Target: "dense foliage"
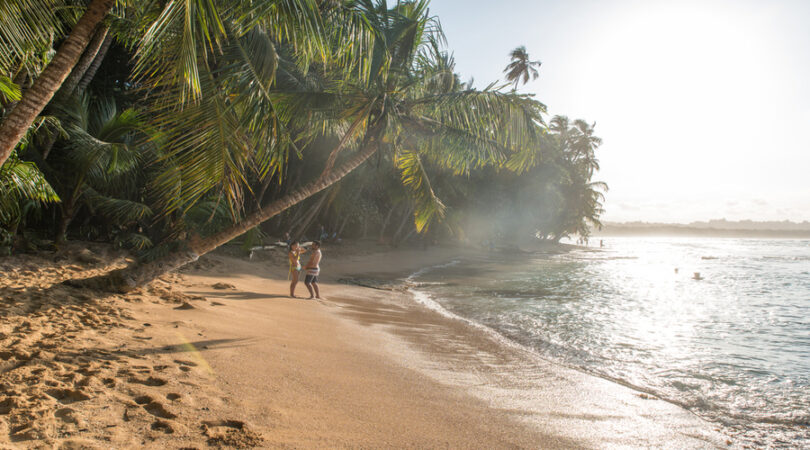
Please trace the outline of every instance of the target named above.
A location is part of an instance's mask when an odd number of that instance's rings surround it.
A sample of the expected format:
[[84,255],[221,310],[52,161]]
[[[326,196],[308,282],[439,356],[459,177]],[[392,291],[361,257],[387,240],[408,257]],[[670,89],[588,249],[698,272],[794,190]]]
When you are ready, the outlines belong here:
[[[587,237],[592,226],[599,226],[605,184],[591,181],[599,165],[594,153],[600,142],[590,124],[557,116],[545,123],[545,105],[517,90],[519,81],[537,77],[539,62],[531,61],[523,46],[512,51],[506,81],[481,88],[460,81],[437,18],[430,15],[427,1],[343,0],[258,0],[246,3],[217,0],[118,2],[55,0],[11,0],[0,7],[0,116],[8,129],[15,106],[41,94],[54,96],[33,121],[19,125],[25,133],[0,169],[0,244],[6,251],[57,244],[66,238],[105,241],[141,252],[145,258],[156,258],[180,244],[219,235],[225,242],[241,235],[243,245],[256,245],[266,235],[373,237],[395,244],[420,239],[456,239],[476,241],[551,239],[574,235]],[[84,8],[105,7],[106,18],[95,25],[69,75],[53,93],[37,81],[79,27]]]

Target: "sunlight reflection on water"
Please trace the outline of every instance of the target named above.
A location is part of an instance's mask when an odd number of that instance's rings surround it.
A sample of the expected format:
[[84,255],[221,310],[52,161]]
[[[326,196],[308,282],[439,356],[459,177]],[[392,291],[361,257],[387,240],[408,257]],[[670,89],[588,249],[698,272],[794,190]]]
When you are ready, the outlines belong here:
[[[560,361],[632,385],[679,404],[728,427],[729,431],[755,444],[790,447],[799,442],[810,444],[810,313],[810,240],[611,238],[601,251],[574,251],[564,255],[525,257],[513,254],[498,254],[425,273],[417,281],[453,283],[424,285],[424,289],[447,310],[489,326],[508,337]],[[703,280],[691,279],[699,271]]]

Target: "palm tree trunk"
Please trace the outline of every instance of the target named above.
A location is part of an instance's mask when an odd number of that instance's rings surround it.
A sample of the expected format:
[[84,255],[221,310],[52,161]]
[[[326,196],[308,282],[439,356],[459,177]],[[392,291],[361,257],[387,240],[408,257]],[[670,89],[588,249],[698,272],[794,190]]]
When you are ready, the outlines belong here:
[[[69,75],[55,95],[55,98],[61,100],[68,98],[77,88],[81,80],[96,57],[108,34],[108,27],[101,23],[96,30],[91,41]],[[58,131],[50,131],[44,144],[41,151],[42,158],[46,160],[59,136]]]
[[66,235],[68,227],[72,221],[73,217],[73,205],[65,205],[62,209],[62,211],[56,232],[56,237],[55,241],[57,245],[63,243],[66,239]]
[[236,238],[267,220],[312,196],[335,184],[363,163],[379,149],[384,123],[378,123],[371,128],[360,151],[329,173],[274,201],[244,218],[241,222],[235,224],[224,230],[202,239],[193,238],[187,242],[187,249],[180,251],[175,251],[164,257],[151,262],[135,264],[125,268],[112,271],[105,275],[82,280],[69,280],[64,283],[69,285],[125,293],[145,284],[164,274],[170,272],[196,260],[201,256]]
[[30,89],[25,90],[22,98],[6,117],[0,125],[0,166],[4,163],[25,133],[66,79],[86,48],[96,27],[112,8],[115,0],[92,0],[79,21],[61,46],[52,60],[36,80]]
[[[312,223],[317,216],[326,200],[328,195],[324,194],[310,209],[295,233],[292,234],[293,237],[300,240],[305,234],[306,236],[306,231]],[[316,236],[316,240],[320,237]]]
[[105,57],[114,39],[113,35],[111,33],[107,32],[101,47],[96,54],[91,64],[85,72],[81,80],[78,85],[78,89],[85,90],[94,77]]
[[347,214],[340,226],[337,229],[337,235],[338,237],[343,235],[343,231],[348,223],[351,217],[351,216]]
[[392,215],[396,208],[395,207],[391,207],[384,220],[381,227],[378,242],[383,243],[385,239],[385,231]]
[[80,82],[89,68],[93,63],[99,51],[106,39],[108,32],[108,27],[103,24],[99,24],[84,52],[79,60],[63,83],[56,95],[59,98],[69,97],[77,88]]

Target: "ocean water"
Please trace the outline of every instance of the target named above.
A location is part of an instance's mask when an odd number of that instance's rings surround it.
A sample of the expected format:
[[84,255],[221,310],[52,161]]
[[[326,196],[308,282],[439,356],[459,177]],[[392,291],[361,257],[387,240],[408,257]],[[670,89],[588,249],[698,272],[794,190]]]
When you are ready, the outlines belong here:
[[[720,426],[742,446],[781,448],[810,447],[810,240],[707,239],[699,238],[622,238],[605,238],[605,248],[548,255],[497,252],[477,258],[464,259],[416,273],[409,279],[418,295],[440,309],[478,323],[550,359],[622,383],[677,404]],[[692,279],[697,271],[702,279]]]

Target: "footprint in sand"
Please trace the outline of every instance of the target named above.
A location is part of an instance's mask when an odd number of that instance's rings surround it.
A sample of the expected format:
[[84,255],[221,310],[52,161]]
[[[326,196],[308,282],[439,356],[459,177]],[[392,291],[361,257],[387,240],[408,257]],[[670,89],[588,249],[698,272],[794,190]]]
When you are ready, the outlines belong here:
[[143,374],[151,372],[151,368],[147,367],[149,366],[138,365],[134,365],[130,367],[136,372],[139,373],[143,373]]
[[0,402],[0,415],[5,415],[10,413],[13,408],[17,405],[16,401],[10,397],[8,397],[1,401]]
[[167,399],[171,401],[175,401],[180,399],[182,397],[180,394],[174,393],[168,393],[166,396]]
[[153,401],[152,397],[151,397],[147,395],[141,395],[143,396],[138,396],[133,398],[136,404],[142,406],[150,403]]
[[[135,403],[151,415],[158,419],[151,424],[151,429],[155,431],[160,431],[169,434],[174,433],[175,429],[176,428],[166,421],[178,417],[176,415],[166,409],[161,403],[156,401],[149,395],[141,395],[133,398]],[[125,409],[124,420],[128,421],[131,419],[129,411]]]
[[187,366],[196,367],[198,364],[194,362],[185,360],[174,360],[174,362],[183,366]]
[[151,401],[151,402],[145,405],[144,409],[151,414],[156,417],[164,419],[172,419],[178,416],[170,412],[160,403],[155,401]]
[[180,365],[179,369],[184,372],[189,372],[193,369],[192,368],[197,366],[198,364],[191,361],[181,360],[175,360],[174,362]]
[[151,424],[150,428],[154,431],[159,431],[168,434],[174,434],[174,428],[167,422],[161,420],[157,420]]
[[50,389],[46,391],[46,394],[52,397],[58,401],[63,404],[68,404],[82,401],[89,400],[91,397],[77,390],[67,389]]
[[220,420],[218,421],[203,421],[202,424],[203,433],[208,437],[208,444],[214,446],[245,448],[256,447],[262,443],[263,439],[259,434],[249,429],[244,422],[235,420]]
[[54,411],[54,416],[61,420],[62,422],[67,423],[79,425],[81,420],[78,416],[76,411],[71,408],[62,408]]
[[142,379],[134,377],[130,377],[127,381],[131,383],[142,384],[148,386],[152,386],[154,387],[166,385],[168,381],[164,379],[151,376],[145,379]]

